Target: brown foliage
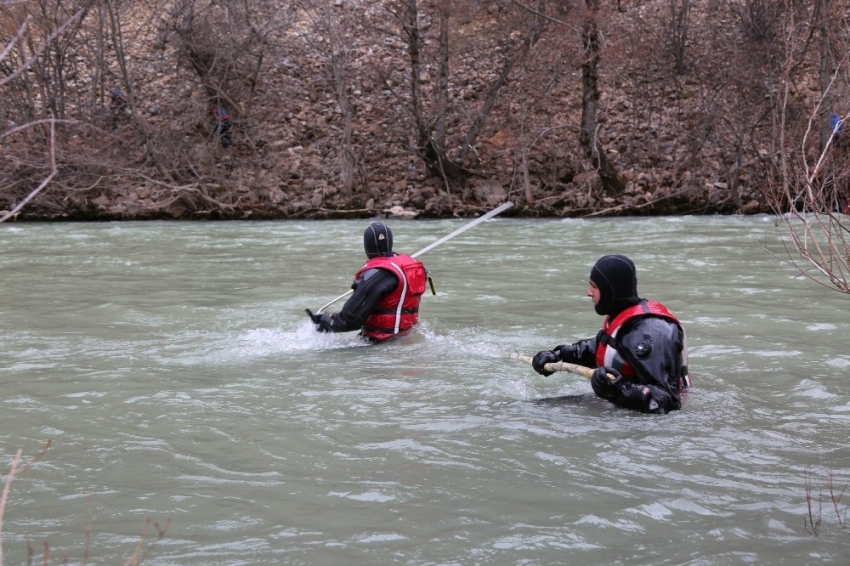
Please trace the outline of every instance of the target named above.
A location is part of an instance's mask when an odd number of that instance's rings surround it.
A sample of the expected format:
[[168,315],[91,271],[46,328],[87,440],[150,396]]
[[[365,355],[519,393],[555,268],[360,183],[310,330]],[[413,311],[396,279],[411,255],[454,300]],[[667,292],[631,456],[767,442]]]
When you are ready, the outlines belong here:
[[[52,174],[51,182],[16,213],[18,219],[367,217],[398,205],[427,216],[475,213],[507,198],[518,202],[515,214],[580,216],[594,214],[747,213],[771,210],[771,188],[782,184],[777,157],[799,145],[800,128],[822,88],[813,42],[817,10],[807,2],[648,0],[622,3],[489,1],[305,0],[285,4],[239,0],[115,1],[42,0],[0,5],[0,45],[9,46],[1,56],[0,96],[11,103],[0,109],[3,158],[0,162],[0,209],[11,212]],[[222,149],[207,112],[211,106],[223,107],[231,116],[233,145]],[[116,116],[105,94],[117,86],[127,95],[127,110]],[[828,34],[837,54],[848,30],[838,18]],[[788,49],[798,54],[788,69]],[[794,45],[785,44],[794,29]]]

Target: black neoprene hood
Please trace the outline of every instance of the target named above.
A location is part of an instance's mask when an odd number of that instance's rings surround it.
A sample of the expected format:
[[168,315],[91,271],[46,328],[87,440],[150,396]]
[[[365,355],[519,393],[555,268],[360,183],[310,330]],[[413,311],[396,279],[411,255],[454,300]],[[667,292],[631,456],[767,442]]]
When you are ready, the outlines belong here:
[[600,300],[595,306],[596,314],[613,316],[624,309],[640,302],[637,292],[637,281],[635,264],[627,257],[619,254],[602,256],[591,270],[590,279],[600,289]]

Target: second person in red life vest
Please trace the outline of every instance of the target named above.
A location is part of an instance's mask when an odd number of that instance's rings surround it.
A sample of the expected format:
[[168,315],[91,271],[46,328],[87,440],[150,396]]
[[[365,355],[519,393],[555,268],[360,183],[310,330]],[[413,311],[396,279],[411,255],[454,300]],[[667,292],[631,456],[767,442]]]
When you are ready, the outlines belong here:
[[422,262],[404,254],[395,254],[392,249],[392,232],[383,222],[374,222],[364,231],[364,248],[368,260],[356,274],[352,285],[353,293],[343,306],[340,312],[308,314],[320,332],[345,332],[360,330],[361,335],[375,343],[406,334],[414,327],[418,320],[419,305],[426,288],[427,272]]
[[[591,271],[587,295],[592,299],[596,313],[605,316],[602,329],[595,337],[539,352],[533,358],[533,369],[543,375],[551,375],[543,367],[548,363],[562,361],[596,368],[590,383],[596,395],[620,407],[648,413],[664,413],[681,408],[681,391],[690,386],[687,364],[687,347],[684,329],[676,317],[662,304],[638,297],[635,265],[628,257],[621,255],[606,255],[598,260]],[[607,379],[606,374],[616,376],[614,381]]]

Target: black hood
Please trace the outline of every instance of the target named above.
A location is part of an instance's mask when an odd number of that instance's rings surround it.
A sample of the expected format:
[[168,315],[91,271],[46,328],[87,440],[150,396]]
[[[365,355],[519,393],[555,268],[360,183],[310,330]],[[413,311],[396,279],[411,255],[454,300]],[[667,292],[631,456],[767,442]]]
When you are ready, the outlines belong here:
[[590,280],[597,285],[600,291],[600,300],[595,306],[596,314],[614,316],[626,308],[641,303],[637,293],[637,284],[636,269],[634,264],[626,255],[605,255],[597,261],[591,271]]
[[364,247],[366,255],[370,259],[377,257],[389,257],[393,255],[392,248],[392,232],[386,225],[381,222],[374,222],[364,231]]

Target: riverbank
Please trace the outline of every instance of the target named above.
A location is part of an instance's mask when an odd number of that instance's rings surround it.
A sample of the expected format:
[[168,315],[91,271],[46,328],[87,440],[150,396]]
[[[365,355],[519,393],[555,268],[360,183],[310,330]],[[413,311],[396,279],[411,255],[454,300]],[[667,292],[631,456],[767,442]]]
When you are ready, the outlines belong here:
[[[410,39],[381,3],[337,2],[333,12],[316,12],[297,2],[285,9],[259,2],[240,15],[216,10],[187,14],[165,0],[155,6],[121,4],[121,48],[103,55],[90,51],[106,24],[89,15],[61,47],[75,65],[44,81],[39,73],[25,73],[3,86],[4,159],[0,165],[0,210],[12,210],[48,177],[52,181],[13,218],[18,221],[185,220],[474,217],[509,199],[517,204],[508,214],[525,217],[645,216],[679,214],[750,214],[771,211],[768,194],[776,175],[776,109],[760,90],[774,69],[755,65],[759,52],[740,49],[739,28],[728,23],[729,14],[693,7],[686,65],[672,67],[671,52],[656,48],[669,23],[667,2],[652,1],[600,7],[598,14],[554,13],[545,21],[515,4],[491,3],[446,15],[429,7],[419,10],[418,59],[412,58]],[[562,31],[565,24],[580,26],[592,20],[606,39],[596,69],[582,65],[582,44]],[[596,159],[603,154],[623,189],[613,192],[604,185]],[[227,109],[227,144],[210,113],[214,106]],[[590,121],[595,135],[592,149],[580,141],[579,131]],[[790,101],[790,109],[808,108],[807,94]],[[125,99],[117,106],[106,93],[118,87]],[[799,79],[814,93],[816,74]],[[451,41],[444,44],[438,32],[444,21]],[[226,20],[229,36],[215,32]],[[449,62],[440,63],[443,45]]]

